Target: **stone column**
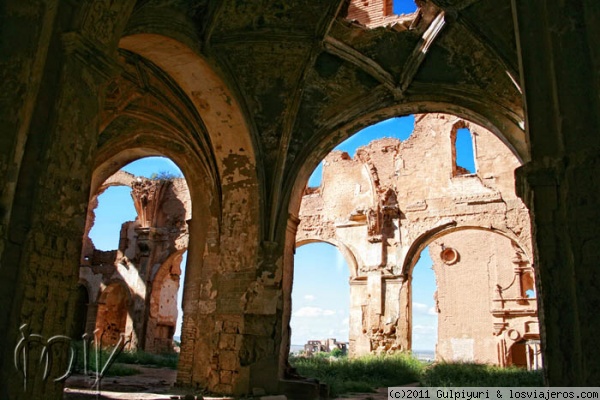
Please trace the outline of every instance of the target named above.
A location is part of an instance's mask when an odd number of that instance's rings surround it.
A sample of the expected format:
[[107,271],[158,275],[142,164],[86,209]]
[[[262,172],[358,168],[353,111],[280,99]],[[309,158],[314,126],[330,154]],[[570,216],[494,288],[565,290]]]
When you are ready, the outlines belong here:
[[[0,35],[5,39],[0,46],[0,119],[2,127],[0,138],[0,175],[2,179],[0,183],[0,257],[8,238],[8,229],[15,192],[27,140],[27,136],[40,87],[51,37],[51,33],[54,27],[58,0],[53,0],[34,2],[24,2],[20,0],[8,0],[3,3],[3,8],[0,14]],[[4,275],[5,269],[0,268],[1,280],[5,281],[11,277]]]
[[367,306],[363,303],[367,296],[367,282],[366,277],[356,277],[350,280],[350,294],[349,327],[349,355],[352,357],[364,355],[370,353],[370,340],[367,334],[364,322],[367,312]]
[[535,261],[546,383],[552,386],[596,386],[600,380],[600,347],[597,342],[597,333],[600,327],[597,311],[600,306],[600,270],[597,265],[600,255],[600,151],[600,27],[597,22],[600,18],[600,8],[596,0],[582,0],[574,2],[512,0],[521,74],[521,83],[526,103],[526,125],[530,143],[532,161],[517,170],[517,190],[531,211],[536,253]]
[[[19,270],[16,284],[9,290],[14,297],[8,306],[12,308],[12,315],[7,325],[0,330],[9,333],[4,341],[7,350],[13,350],[18,340],[16,331],[21,324],[28,324],[31,333],[38,333],[47,338],[60,334],[64,334],[70,317],[65,313],[70,288],[76,285],[86,209],[91,178],[93,154],[98,134],[97,120],[100,109],[101,85],[110,75],[113,66],[107,58],[87,43],[83,37],[75,32],[61,35],[60,41],[63,46],[63,59],[52,63],[56,68],[55,80],[43,85],[44,95],[48,97],[48,108],[39,104],[37,118],[32,124],[27,144],[13,208],[10,229],[13,236],[2,257],[2,264]],[[25,391],[18,373],[8,361],[12,357],[5,357],[2,374],[8,378],[9,398],[62,398],[62,385],[55,384],[52,379],[43,380],[32,376]],[[60,60],[60,52],[53,52]],[[54,360],[59,366],[64,365],[58,360]]]
[[286,372],[288,365],[288,357],[290,350],[291,333],[290,321],[291,323],[292,305],[293,275],[294,275],[294,260],[296,245],[296,236],[300,219],[296,216],[289,214],[287,223],[283,265],[282,288],[283,307],[282,312],[282,331],[279,358],[279,374],[278,378],[282,379],[286,378]]
[[[0,287],[2,309],[0,313],[1,366],[0,371],[0,398],[21,399],[62,399],[62,384],[53,380],[65,372],[68,351],[56,351],[61,355],[54,358],[48,379],[42,380],[41,370],[35,370],[24,383],[22,371],[16,369],[12,361],[12,353],[21,338],[18,326],[26,323],[29,334],[38,334],[47,339],[55,335],[65,334],[71,318],[67,313],[68,293],[76,285],[92,170],[99,129],[99,120],[105,83],[117,72],[113,58],[116,42],[112,35],[118,37],[133,5],[132,0],[113,5],[111,20],[103,18],[105,4],[61,2],[57,4],[45,2],[50,14],[56,15],[53,26],[45,26],[40,41],[29,43],[28,52],[36,53],[44,67],[22,70],[23,78],[41,82],[35,98],[19,110],[30,124],[9,127],[20,131],[9,137],[17,137],[14,154],[20,163],[18,184],[10,189],[10,214],[6,223],[9,235],[1,256],[2,276]],[[33,26],[22,22],[16,14],[4,19],[11,33],[8,37],[20,36],[18,29],[24,34]],[[30,352],[30,362],[40,352]],[[90,27],[106,28],[102,33]],[[42,74],[30,77],[28,72]]]
[[[140,349],[146,349],[146,343],[145,343],[148,318],[148,302],[151,291],[149,277],[151,266],[152,252],[154,247],[150,237],[152,228],[146,227],[139,227],[135,229],[137,237],[137,254],[138,258],[136,264],[139,275],[139,280],[137,283],[142,286],[133,291],[132,302],[130,306],[130,313],[132,317],[133,326],[131,348]],[[144,293],[143,297],[135,293]]]

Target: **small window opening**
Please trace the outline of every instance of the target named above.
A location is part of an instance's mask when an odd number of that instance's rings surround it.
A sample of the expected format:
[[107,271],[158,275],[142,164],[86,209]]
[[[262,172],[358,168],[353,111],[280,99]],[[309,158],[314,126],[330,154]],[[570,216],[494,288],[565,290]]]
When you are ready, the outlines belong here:
[[476,173],[473,138],[471,132],[466,128],[462,128],[457,130],[453,138],[454,140],[453,146],[454,166],[454,176],[472,174]]
[[393,13],[397,15],[406,14],[410,14],[416,12],[418,8],[414,0],[393,0]]

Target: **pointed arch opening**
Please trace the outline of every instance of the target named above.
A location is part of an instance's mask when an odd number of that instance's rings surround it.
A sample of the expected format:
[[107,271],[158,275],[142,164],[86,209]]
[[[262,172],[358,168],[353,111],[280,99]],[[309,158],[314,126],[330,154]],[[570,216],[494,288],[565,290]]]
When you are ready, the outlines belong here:
[[[114,332],[122,333],[130,340],[126,348],[132,350],[142,350],[152,353],[173,353],[177,348],[173,342],[178,320],[178,294],[183,281],[182,265],[183,253],[187,250],[189,233],[188,224],[192,214],[190,192],[182,173],[175,163],[164,157],[145,157],[125,165],[101,184],[90,202],[84,244],[81,260],[80,278],[100,294],[94,328],[112,337]],[[127,289],[130,298],[127,302],[114,300],[119,293],[116,283]],[[95,243],[100,243],[113,249],[96,249]],[[110,340],[102,345],[113,345]]]
[[[299,208],[298,221],[293,218],[288,219],[288,232],[293,232],[296,241],[315,235],[344,242],[352,251],[357,262],[356,274],[350,282],[365,287],[358,297],[368,299],[356,313],[358,321],[368,321],[367,325],[352,337],[352,315],[350,321],[349,354],[356,355],[371,353],[385,354],[410,350],[425,360],[441,359],[439,353],[441,325],[440,303],[434,294],[440,292],[434,257],[450,265],[468,262],[469,258],[452,248],[431,250],[421,239],[423,232],[436,234],[452,227],[481,223],[481,219],[489,219],[491,225],[506,225],[504,201],[514,204],[516,213],[509,222],[525,245],[523,254],[531,255],[528,212],[514,193],[514,171],[521,163],[514,151],[499,139],[498,134],[474,123],[449,114],[418,114],[413,117],[410,129],[401,140],[382,138],[352,151],[353,157],[339,145],[322,162],[322,179],[318,188],[305,188]],[[454,171],[465,162],[457,160],[457,133],[464,130],[467,135],[474,172],[471,179],[454,179]],[[429,290],[422,302],[417,291],[421,285],[419,275],[424,268],[412,269],[419,258],[432,258],[428,268],[430,273]],[[496,328],[487,309],[486,339],[495,355],[502,353],[490,331]],[[482,361],[502,365],[507,358],[483,356]],[[467,348],[469,343],[455,340],[457,348]],[[459,337],[443,337],[445,346]],[[417,336],[430,335],[426,346]],[[485,295],[493,295],[495,287],[486,287]],[[419,313],[429,318],[428,323],[419,322]],[[469,356],[467,350],[463,359],[474,359],[479,356]],[[412,268],[406,269],[408,259]],[[446,353],[443,358],[452,359]]]

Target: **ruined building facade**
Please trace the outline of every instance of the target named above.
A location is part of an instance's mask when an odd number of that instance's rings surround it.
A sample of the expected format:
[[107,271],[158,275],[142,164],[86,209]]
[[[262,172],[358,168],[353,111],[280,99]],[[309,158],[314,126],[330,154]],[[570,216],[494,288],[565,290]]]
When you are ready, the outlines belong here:
[[[72,335],[79,338],[84,333],[94,333],[104,346],[115,346],[122,337],[128,341],[127,349],[141,349],[151,352],[165,352],[173,350],[173,338],[177,321],[177,295],[180,284],[182,254],[187,250],[189,233],[187,223],[191,216],[191,207],[188,188],[183,178],[165,178],[150,179],[134,176],[122,170],[107,179],[92,197],[88,211],[78,283],[85,289],[84,295],[76,300],[74,307],[86,309],[76,313],[80,318],[74,322],[78,329]],[[98,197],[110,186],[120,186],[131,187],[131,196],[137,215],[135,221],[126,222],[121,226],[118,249],[111,251],[102,251],[95,248],[89,234],[94,222],[94,210],[98,203]],[[112,204],[115,208],[122,205]]]
[[[324,160],[322,182],[319,187],[306,189],[300,210],[300,221],[296,238],[298,245],[318,241],[335,244],[344,256],[350,268],[350,355],[411,350],[411,305],[412,271],[423,249],[429,246],[437,282],[436,305],[439,324],[436,358],[448,361],[471,361],[504,365],[513,364],[513,357],[526,362],[525,341],[531,346],[539,339],[536,298],[526,293],[534,289],[530,224],[527,208],[514,192],[514,171],[519,165],[517,158],[491,132],[477,125],[447,114],[417,114],[414,131],[407,140],[380,139],[358,149],[354,158],[341,151],[333,151]],[[456,163],[456,137],[458,129],[468,129],[472,137],[476,172],[470,173]]]
[[[301,199],[310,173],[335,146],[364,127],[394,116],[444,112],[486,127],[519,159],[514,188],[531,215],[532,253],[521,240],[525,261],[533,257],[545,380],[551,386],[597,386],[600,382],[600,348],[597,344],[599,291],[600,225],[600,52],[598,1],[417,0],[419,10],[397,25],[372,28],[348,14],[361,0],[284,1],[58,0],[5,0],[0,15],[0,178],[0,399],[62,399],[62,383],[30,373],[24,388],[22,371],[14,366],[13,351],[26,332],[48,338],[65,333],[75,318],[68,305],[77,289],[89,200],[102,183],[128,163],[143,156],[164,155],[177,163],[187,180],[192,205],[187,268],[184,283],[182,349],[177,376],[178,384],[229,394],[246,394],[259,387],[270,393],[292,393],[291,387],[316,390],[313,382],[293,380],[288,365],[293,260]],[[67,353],[55,359],[49,377],[59,377],[68,364]],[[463,253],[450,239],[443,243]],[[509,286],[504,279],[497,279],[503,289]]]

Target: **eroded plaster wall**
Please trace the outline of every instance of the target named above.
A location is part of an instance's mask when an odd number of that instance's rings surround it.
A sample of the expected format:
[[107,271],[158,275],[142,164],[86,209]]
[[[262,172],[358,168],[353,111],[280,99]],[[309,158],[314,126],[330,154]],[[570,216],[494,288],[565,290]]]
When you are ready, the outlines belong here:
[[[505,330],[494,324],[505,322],[493,315],[496,284],[507,286],[513,276],[515,247],[527,266],[531,257],[531,237],[529,216],[524,205],[514,192],[514,169],[519,166],[518,159],[495,135],[480,126],[447,114],[416,114],[413,134],[405,141],[389,138],[380,139],[358,149],[354,157],[335,150],[324,159],[322,182],[319,188],[306,188],[300,211],[296,243],[318,240],[326,241],[338,246],[350,264],[350,354],[355,355],[411,349],[411,304],[410,291],[412,269],[423,249],[431,243],[432,249],[441,244],[447,233],[459,243],[470,240],[470,245],[459,250],[463,257],[455,261],[457,271],[464,273],[465,277],[442,274],[447,270],[437,268],[443,304],[453,304],[452,312],[440,315],[440,342],[438,356],[444,359],[468,358],[477,361],[505,364],[506,358],[497,351],[498,335]],[[473,139],[476,173],[470,174],[457,166],[454,142],[457,130],[462,128],[468,129]],[[475,341],[468,357],[452,351],[450,344],[453,338],[465,339],[467,334]],[[461,331],[462,322],[469,319],[468,304],[479,311],[469,331]],[[486,233],[503,244],[492,248],[483,246]],[[479,279],[493,272],[497,278],[484,280],[488,284],[470,288]],[[527,301],[533,311],[528,314],[528,321],[536,322],[535,301]],[[465,293],[475,293],[459,301]],[[479,236],[472,240],[473,231]]]
[[504,235],[485,229],[467,229],[449,233],[433,241],[429,248],[437,283],[437,291],[435,297],[438,316],[438,339],[435,356],[438,360],[453,361],[479,362],[503,365],[541,366],[540,354],[524,355],[525,347],[513,346],[517,342],[528,342],[530,352],[539,341],[539,328],[532,267],[516,243]]

